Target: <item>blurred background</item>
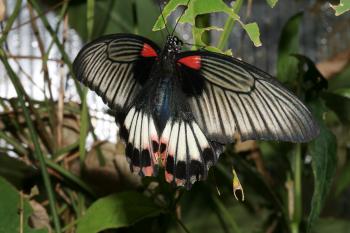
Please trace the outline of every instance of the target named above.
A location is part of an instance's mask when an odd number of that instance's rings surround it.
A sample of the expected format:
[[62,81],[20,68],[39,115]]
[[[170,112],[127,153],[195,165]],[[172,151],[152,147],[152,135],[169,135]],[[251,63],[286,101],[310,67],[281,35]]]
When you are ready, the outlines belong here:
[[[287,143],[251,141],[228,146],[217,167],[212,169],[207,182],[196,183],[191,191],[179,190],[165,183],[163,177],[142,179],[130,173],[124,157],[124,144],[118,139],[118,129],[112,113],[97,95],[81,86],[72,75],[72,62],[84,43],[102,35],[121,32],[138,34],[149,38],[163,46],[166,31],[151,31],[160,14],[159,7],[163,8],[169,1],[157,0],[122,0],[20,1],[0,0],[1,39],[0,90],[0,212],[0,232],[59,232],[138,232],[142,230],[148,232],[333,232],[350,232],[350,132],[350,12],[336,16],[331,4],[337,5],[340,1],[311,0],[269,1],[238,0],[239,6],[236,12],[244,23],[257,22],[260,33],[261,46],[256,47],[247,32],[237,23],[231,27],[226,27],[229,17],[222,11],[197,14],[196,25],[179,24],[176,30],[177,37],[190,44],[197,43],[193,29],[214,26],[222,30],[206,30],[198,41],[216,47],[224,34],[228,36],[221,50],[258,67],[276,77],[292,90],[303,90],[299,96],[309,105],[321,126],[321,136],[310,144],[296,145]],[[237,201],[232,192],[233,165],[245,192],[245,202]],[[172,28],[184,8],[178,7],[169,12],[168,27]],[[232,2],[225,1],[227,7],[232,7]]]

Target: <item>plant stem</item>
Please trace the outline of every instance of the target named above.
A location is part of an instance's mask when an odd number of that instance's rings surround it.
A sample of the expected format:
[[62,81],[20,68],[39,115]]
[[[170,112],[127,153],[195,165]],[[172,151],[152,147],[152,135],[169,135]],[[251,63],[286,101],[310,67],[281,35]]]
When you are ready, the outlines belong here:
[[51,168],[57,171],[58,173],[66,178],[77,185],[86,192],[90,194],[90,195],[94,197],[96,196],[94,192],[91,188],[89,188],[91,187],[78,177],[74,175],[59,165],[49,159],[45,159],[46,165]]
[[[23,110],[24,115],[30,134],[32,142],[33,140],[35,156],[39,161],[40,166],[41,174],[43,178],[45,188],[47,192],[49,203],[50,208],[56,233],[61,233],[61,228],[59,219],[56,208],[56,202],[55,197],[50,178],[47,171],[45,160],[43,153],[42,153],[37,133],[35,129],[29,112],[26,105],[25,101],[24,90],[18,78],[8,62],[5,56],[0,56],[0,58],[5,67],[18,95],[18,99]],[[1,48],[0,53],[5,54]]]
[[95,4],[95,0],[87,0],[87,26],[88,36],[89,42],[92,38],[94,23],[94,16]]
[[301,179],[302,175],[302,169],[301,148],[301,144],[297,144],[296,147],[296,152],[294,158],[294,168],[295,166],[294,173],[294,212],[292,221],[291,225],[291,229],[292,233],[297,233],[299,232],[299,228],[302,216],[302,183]]
[[80,129],[79,148],[79,152],[81,165],[83,168],[86,154],[86,148],[85,150],[86,143],[86,139],[88,134],[89,126],[88,111],[87,102],[86,97],[87,99],[87,88],[85,87],[84,86],[83,90],[82,107],[80,117]]
[[238,233],[240,233],[241,232],[236,222],[232,216],[227,210],[226,208],[217,197],[217,196],[213,194],[212,197],[213,200],[219,213],[221,213],[224,220],[224,221],[230,225],[230,228],[231,232]]
[[187,228],[182,221],[175,216],[176,222],[180,225],[184,232],[189,233],[191,232],[187,229]]
[[[36,0],[30,0],[30,2],[35,10],[37,11],[37,13],[45,27],[49,33],[61,54],[63,59],[65,63],[68,67],[71,74],[74,74],[73,70],[73,66],[68,55],[65,51],[64,47],[60,41],[56,33],[49,23],[48,19],[46,18],[45,14],[43,14],[39,5]],[[81,100],[83,97],[82,89],[76,79],[73,79],[75,84],[76,89]]]
[[[228,18],[224,26],[224,30],[220,37],[217,47],[218,49],[223,50],[224,50],[228,40],[230,34],[235,24],[235,20],[228,16]],[[239,10],[240,12],[241,7],[243,4],[243,0],[236,0],[232,9],[235,14],[238,14]]]
[[7,21],[7,23],[3,31],[2,30],[2,35],[0,39],[0,46],[1,48],[3,44],[6,40],[8,34],[12,27],[12,26],[20,11],[22,3],[22,0],[17,0],[16,3],[15,7],[13,12]]

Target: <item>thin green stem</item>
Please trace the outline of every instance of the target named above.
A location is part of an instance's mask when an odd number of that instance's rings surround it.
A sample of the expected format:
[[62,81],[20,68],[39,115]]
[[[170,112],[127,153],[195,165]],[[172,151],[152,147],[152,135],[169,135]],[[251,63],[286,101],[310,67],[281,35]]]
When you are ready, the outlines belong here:
[[291,229],[292,233],[298,233],[301,220],[302,220],[302,169],[301,148],[301,144],[297,144],[296,147],[296,152],[294,158],[294,168],[295,166],[294,175],[294,210],[293,217],[291,225]]
[[213,194],[212,197],[213,200],[220,214],[222,214],[224,221],[230,225],[230,228],[231,232],[235,233],[239,233],[241,232],[236,222],[232,216],[227,210],[226,208],[220,201],[217,197],[217,196]]
[[[56,33],[49,23],[47,18],[46,18],[45,14],[43,14],[41,9],[39,5],[36,0],[30,0],[30,2],[35,10],[36,10],[38,15],[43,23],[45,27],[54,41],[61,54],[64,61],[67,65],[69,69],[71,74],[74,74],[73,70],[73,66],[68,55],[65,51],[64,47],[60,41]],[[75,80],[77,79],[73,79],[75,84],[75,86],[81,100],[83,98],[82,94],[83,96],[82,90],[79,83]]]
[[188,230],[188,229],[181,220],[175,217],[176,221],[182,229],[184,232],[189,233],[191,232]]
[[53,158],[55,158],[55,159],[60,156],[70,152],[71,151],[76,149],[77,147],[78,149],[79,144],[79,140],[77,140],[77,141],[65,147],[60,148],[54,152],[56,153],[53,154]]
[[[5,56],[0,56],[0,58],[5,67],[10,78],[14,86],[18,96],[18,99],[23,110],[24,116],[30,133],[31,139],[34,145],[35,158],[39,160],[41,174],[43,178],[44,184],[48,197],[51,213],[53,220],[54,226],[56,233],[61,233],[61,229],[60,222],[57,212],[56,205],[56,201],[55,197],[50,178],[48,174],[44,156],[41,150],[38,135],[35,129],[28,109],[25,102],[25,92],[18,78],[8,62]],[[5,54],[1,48],[0,53]]]
[[77,185],[86,192],[90,194],[91,196],[95,197],[95,195],[94,191],[90,188],[91,187],[78,177],[74,175],[73,174],[62,167],[49,159],[45,159],[45,162],[47,166],[53,169],[66,178]]
[[87,0],[87,29],[89,42],[92,38],[94,23],[94,16],[95,4],[95,0]]
[[79,152],[81,165],[83,166],[84,164],[86,153],[85,147],[86,143],[86,140],[88,133],[89,128],[88,109],[86,97],[87,97],[87,88],[85,87],[83,88],[83,92],[82,107],[80,117],[80,125]]
[[14,147],[14,149],[23,155],[25,155],[27,152],[27,150],[23,147],[21,143],[19,142],[14,138],[8,135],[3,131],[0,131],[0,138],[1,138],[6,141],[6,142]]
[[[36,0],[30,0],[31,3],[33,7],[37,12],[37,13],[45,27],[49,33],[60,52],[65,63],[68,67],[71,74],[74,76],[73,67],[72,63],[68,55],[65,51],[64,47],[60,41],[55,30],[53,29],[49,23],[47,18],[46,18],[45,14],[43,14],[41,9],[39,5]],[[73,80],[77,91],[82,102],[86,95],[78,82],[74,77]],[[97,148],[97,152],[99,156],[99,158],[103,158],[100,148]],[[97,140],[97,137],[93,131],[94,130],[91,130],[93,138]],[[63,15],[63,13],[65,9],[63,9],[62,13]],[[88,111],[87,114],[89,114]],[[90,121],[89,118],[88,121]]]
[[[228,18],[224,26],[224,30],[221,35],[218,43],[217,48],[221,50],[224,50],[227,44],[229,36],[230,35],[235,24],[235,20],[228,16]],[[238,14],[243,4],[243,0],[236,0],[232,9],[235,14]]]
[[[68,9],[69,1],[66,1],[63,5],[59,15],[58,16],[57,20],[58,24],[57,24],[55,29],[54,31],[57,35],[62,21]],[[53,47],[54,43],[54,42],[53,38],[49,45],[47,50],[43,59],[43,62],[47,62],[49,57],[50,52]]]
[[68,232],[72,228],[77,225],[77,224],[79,220],[80,219],[77,219],[69,223],[65,226],[64,225],[63,232]]
[[16,3],[15,7],[13,12],[7,21],[7,23],[2,33],[2,35],[0,39],[0,47],[2,47],[4,42],[6,41],[7,37],[8,34],[12,27],[12,26],[20,11],[22,3],[22,0],[17,0]]

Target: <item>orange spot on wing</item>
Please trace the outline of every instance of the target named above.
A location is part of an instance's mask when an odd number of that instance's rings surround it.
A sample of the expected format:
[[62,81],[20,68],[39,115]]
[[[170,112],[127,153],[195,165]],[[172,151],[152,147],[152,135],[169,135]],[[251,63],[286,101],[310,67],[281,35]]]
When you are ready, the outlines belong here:
[[178,60],[178,63],[182,64],[188,67],[193,69],[198,70],[201,68],[201,57],[199,56],[186,56],[188,57],[184,57]]
[[158,55],[157,53],[149,44],[145,43],[141,51],[141,56],[144,57],[157,57]]
[[143,167],[142,170],[144,175],[147,176],[152,176],[153,174],[153,167],[151,166],[147,166],[149,167]]
[[168,172],[166,170],[165,172],[165,180],[169,183],[171,183],[173,180],[174,176]]

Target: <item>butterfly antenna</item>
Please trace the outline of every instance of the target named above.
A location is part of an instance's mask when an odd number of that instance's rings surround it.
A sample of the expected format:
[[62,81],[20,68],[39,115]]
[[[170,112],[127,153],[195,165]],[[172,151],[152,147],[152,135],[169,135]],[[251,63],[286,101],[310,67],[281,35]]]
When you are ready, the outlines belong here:
[[179,18],[176,23],[174,28],[171,34],[172,36],[173,34],[174,33],[179,22],[181,18],[184,14],[184,13],[188,6],[191,0],[188,0],[187,5],[186,3],[186,8],[184,8]]
[[164,15],[163,16],[162,9],[160,3],[157,5],[159,6],[159,10],[164,22],[166,30],[168,34],[169,36],[170,34],[170,33],[167,26]]

